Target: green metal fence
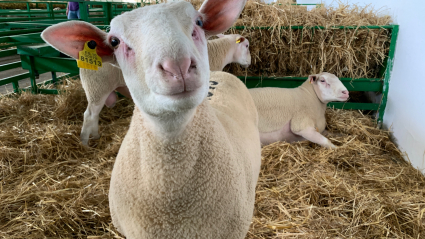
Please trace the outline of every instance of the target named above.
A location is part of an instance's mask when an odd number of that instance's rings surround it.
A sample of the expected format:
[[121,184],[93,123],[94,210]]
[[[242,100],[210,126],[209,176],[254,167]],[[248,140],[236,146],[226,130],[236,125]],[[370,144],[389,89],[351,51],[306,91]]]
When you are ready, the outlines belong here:
[[[7,1],[0,2],[2,4],[17,3],[26,5],[26,9],[0,9],[0,58],[13,56],[19,53],[18,49],[13,49],[20,46],[24,49],[25,44],[41,50],[39,43],[45,43],[40,37],[40,33],[47,27],[57,23],[67,21],[66,12],[67,1],[57,0],[51,1],[29,1],[25,2]],[[146,4],[143,3],[111,2],[84,2],[84,0],[72,0],[80,3],[81,20],[86,21],[98,25],[101,29],[105,29],[104,24],[109,24],[112,18],[122,13]],[[46,72],[37,70],[34,72],[28,72],[10,76],[0,80],[0,86],[12,83],[15,93],[25,90],[19,87],[19,81],[30,77],[32,88],[37,88],[35,80],[41,74]],[[15,61],[7,64],[0,65],[0,72],[18,68],[22,68],[23,61]],[[52,71],[52,79],[46,82],[53,82],[57,80],[56,71]],[[45,9],[31,9],[29,4],[35,4],[39,6]],[[61,5],[61,10],[53,10],[56,5]],[[33,92],[46,93],[50,93],[50,91],[37,91],[32,90]],[[67,74],[68,77],[74,74]]]

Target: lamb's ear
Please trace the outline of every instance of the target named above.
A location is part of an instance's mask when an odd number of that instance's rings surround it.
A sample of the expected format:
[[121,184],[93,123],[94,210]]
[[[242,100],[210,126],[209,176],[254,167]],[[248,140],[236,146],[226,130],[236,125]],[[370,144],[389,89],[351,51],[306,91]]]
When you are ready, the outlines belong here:
[[106,41],[107,34],[93,25],[82,21],[67,21],[69,22],[60,23],[49,27],[44,30],[41,35],[42,39],[47,43],[59,51],[73,58],[77,59],[78,57],[79,51],[83,50],[85,42],[92,40],[96,41],[97,49],[96,47],[97,54],[101,57],[103,62],[111,62],[113,59],[113,48],[105,43]]
[[245,39],[245,38],[241,36],[241,37],[236,40],[236,43],[240,43],[244,41]]
[[309,75],[308,79],[311,84],[315,82],[316,82],[317,78],[317,75]]
[[205,31],[207,36],[217,35],[218,34],[224,32],[231,27],[239,16],[245,6],[246,0],[206,0],[202,5],[198,11],[204,15],[203,24],[203,28]]

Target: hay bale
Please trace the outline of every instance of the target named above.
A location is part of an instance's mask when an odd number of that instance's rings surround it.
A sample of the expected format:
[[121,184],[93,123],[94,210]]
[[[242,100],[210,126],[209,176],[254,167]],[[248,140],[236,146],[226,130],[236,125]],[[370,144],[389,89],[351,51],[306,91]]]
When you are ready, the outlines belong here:
[[[369,6],[362,8],[355,5],[348,5],[340,4],[338,8],[324,6],[308,11],[305,6],[297,6],[289,4],[272,4],[268,5],[254,0],[249,0],[235,26],[242,26],[247,28],[242,30],[231,29],[226,33],[237,33],[246,36],[250,42],[250,49],[252,56],[252,65],[246,70],[234,63],[224,69],[236,75],[263,76],[306,76],[324,71],[332,73],[340,77],[365,78],[372,78],[379,77],[379,71],[389,50],[390,32],[386,29],[310,29],[315,26],[322,26],[328,28],[335,26],[355,26],[388,25],[391,21],[390,16],[380,16],[378,12]],[[291,29],[290,26],[304,26],[306,29]],[[270,29],[251,29],[251,27],[270,27]]]
[[[340,132],[342,136],[331,138],[332,142],[342,147],[336,151],[328,150],[311,143],[303,142],[294,144],[276,143],[264,148],[262,152],[262,167],[256,193],[255,215],[247,238],[376,238],[381,237],[404,238],[425,238],[423,213],[425,209],[425,177],[401,157],[401,153],[391,141],[388,132],[376,129],[374,120],[355,111],[327,110],[327,117],[329,131]],[[56,96],[24,94],[0,98],[0,236],[7,238],[87,238],[116,238],[120,236],[112,225],[108,205],[108,195],[110,176],[116,155],[128,128],[134,105],[129,99],[121,99],[114,108],[101,110],[100,119],[101,140],[92,140],[89,149],[80,144],[79,135],[87,102],[80,81],[67,81],[59,88],[68,90],[66,94]]]

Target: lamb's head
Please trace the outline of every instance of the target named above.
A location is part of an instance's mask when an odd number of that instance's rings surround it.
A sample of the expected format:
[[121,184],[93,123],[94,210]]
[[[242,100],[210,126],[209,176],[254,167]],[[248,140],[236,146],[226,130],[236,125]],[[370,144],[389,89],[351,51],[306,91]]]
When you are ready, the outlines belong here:
[[78,52],[82,50],[86,41],[94,40],[97,44],[97,52],[104,62],[110,62],[119,66],[122,70],[125,81],[130,91],[135,104],[145,113],[156,116],[165,114],[193,109],[207,97],[209,85],[208,81],[210,76],[207,49],[207,39],[211,36],[216,35],[227,30],[235,21],[244,7],[246,0],[206,0],[197,12],[190,3],[181,1],[166,3],[139,8],[116,17],[111,21],[109,33],[105,33],[89,23],[78,21],[73,21],[57,24],[46,29],[41,35],[44,40],[60,51],[74,58],[78,58]]
[[339,78],[332,74],[326,72],[322,72],[322,73],[314,75],[310,75],[308,79],[313,86],[317,96],[323,103],[327,103],[333,101],[346,101],[349,97],[349,93],[347,89],[339,79]]
[[234,44],[234,52],[232,62],[240,64],[242,67],[247,68],[251,63],[251,55],[249,49],[249,40],[244,37],[238,34],[227,34],[229,35],[218,34],[217,37],[222,38],[229,38],[232,44]]

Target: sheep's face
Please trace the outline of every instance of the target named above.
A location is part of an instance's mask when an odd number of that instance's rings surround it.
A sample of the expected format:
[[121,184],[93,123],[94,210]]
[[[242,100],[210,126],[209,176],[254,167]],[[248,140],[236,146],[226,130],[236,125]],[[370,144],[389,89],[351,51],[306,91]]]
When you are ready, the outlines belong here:
[[208,83],[210,74],[208,66],[207,42],[203,28],[203,17],[189,2],[173,2],[140,8],[114,18],[111,23],[111,29],[106,40],[115,48],[114,53],[116,60],[122,71],[127,85],[136,104],[146,113],[156,115],[168,112],[187,110],[197,106],[204,100],[208,90]]
[[241,65],[242,67],[247,68],[251,63],[251,55],[249,49],[249,42],[246,38],[236,34],[235,33],[234,37],[236,48],[233,61]]
[[118,16],[111,21],[111,28],[109,33],[105,33],[93,25],[82,21],[70,21],[57,24],[47,28],[41,35],[45,41],[60,51],[76,59],[79,59],[79,52],[84,49],[85,42],[95,41],[97,46],[96,51],[103,61],[118,65],[122,70],[127,85],[135,103],[142,111],[151,115],[164,116],[174,112],[183,113],[197,106],[207,97],[209,76],[210,76],[207,49],[207,41],[208,36],[216,35],[225,31],[234,23],[245,5],[246,0],[205,0],[198,13],[190,3],[182,1],[160,4],[136,9]]
[[342,83],[339,78],[332,74],[324,72],[316,75],[310,75],[309,77],[310,83],[312,83],[317,96],[323,103],[327,103],[333,101],[345,101],[349,98],[349,94],[347,89]]

